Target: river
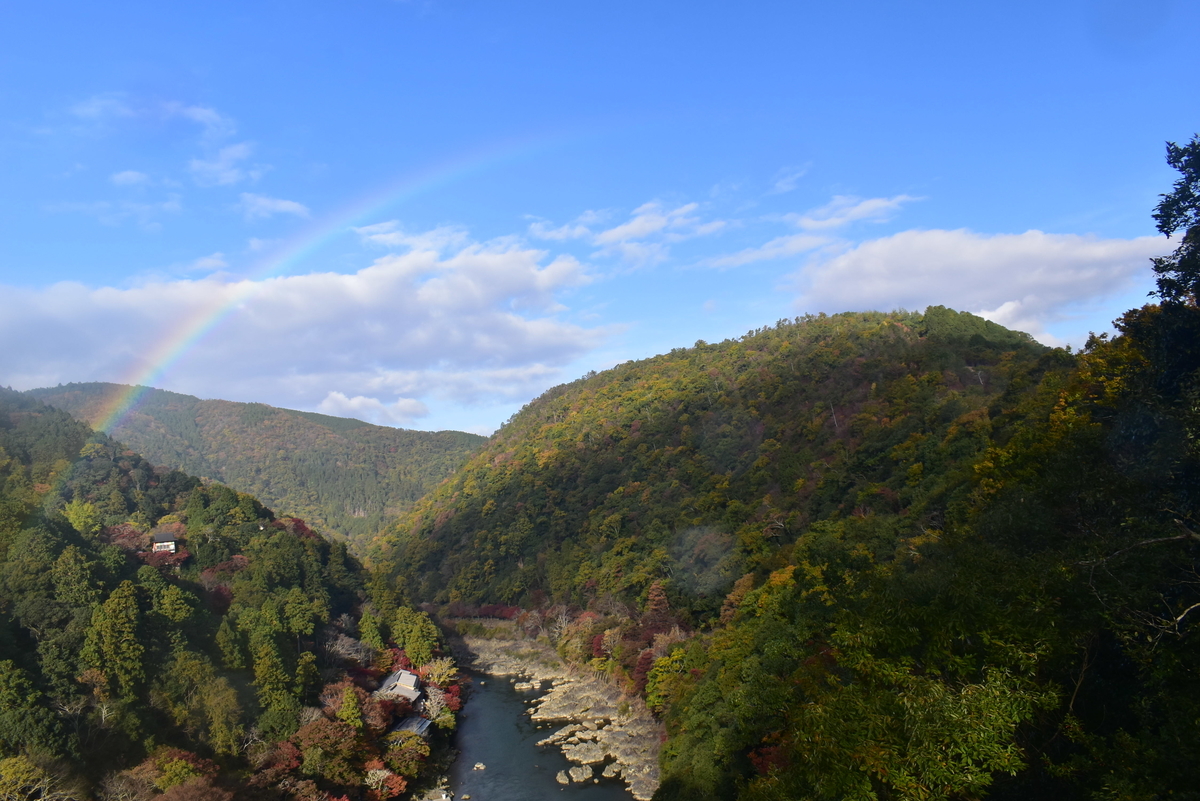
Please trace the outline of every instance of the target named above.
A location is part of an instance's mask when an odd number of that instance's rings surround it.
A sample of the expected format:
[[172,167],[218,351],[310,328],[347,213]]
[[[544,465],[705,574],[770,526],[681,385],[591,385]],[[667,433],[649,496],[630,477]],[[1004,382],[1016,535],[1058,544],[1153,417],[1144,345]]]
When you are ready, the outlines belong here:
[[[468,795],[474,801],[633,801],[621,780],[599,778],[599,782],[562,786],[556,780],[557,773],[573,766],[554,745],[536,746],[537,741],[544,739],[564,724],[534,724],[527,713],[531,700],[543,694],[538,691],[516,691],[508,678],[464,671],[471,681],[471,693],[459,717],[454,746],[461,752],[450,772],[450,786],[458,800]],[[473,769],[478,762],[486,767],[482,770]]]

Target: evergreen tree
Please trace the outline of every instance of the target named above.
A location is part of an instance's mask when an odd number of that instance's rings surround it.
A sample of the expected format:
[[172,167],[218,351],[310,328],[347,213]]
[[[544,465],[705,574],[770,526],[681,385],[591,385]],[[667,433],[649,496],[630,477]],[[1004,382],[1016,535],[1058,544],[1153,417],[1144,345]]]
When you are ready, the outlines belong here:
[[126,580],[121,583],[93,615],[84,650],[84,662],[103,673],[123,698],[131,699],[137,695],[145,680],[145,667],[142,660],[145,649],[140,638],[141,613],[138,605],[137,588],[133,582]]

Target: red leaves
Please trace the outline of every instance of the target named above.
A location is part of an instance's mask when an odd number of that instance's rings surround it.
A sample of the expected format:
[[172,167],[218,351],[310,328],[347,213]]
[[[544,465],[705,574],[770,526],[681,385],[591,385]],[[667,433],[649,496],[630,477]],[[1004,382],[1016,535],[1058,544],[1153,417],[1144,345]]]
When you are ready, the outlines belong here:
[[175,552],[164,551],[156,552],[138,552],[137,557],[146,564],[156,568],[173,567],[181,566],[191,555],[185,548],[180,548]]
[[765,745],[750,752],[749,759],[757,771],[762,775],[766,775],[772,771],[788,767],[790,761],[783,746],[779,745]]
[[270,524],[272,528],[284,530],[302,539],[320,539],[319,535],[315,533],[312,529],[308,527],[304,520],[294,517],[285,517],[276,520]]
[[643,695],[648,679],[648,675],[654,664],[655,658],[653,649],[645,649],[640,653],[632,675],[635,693],[639,695]]

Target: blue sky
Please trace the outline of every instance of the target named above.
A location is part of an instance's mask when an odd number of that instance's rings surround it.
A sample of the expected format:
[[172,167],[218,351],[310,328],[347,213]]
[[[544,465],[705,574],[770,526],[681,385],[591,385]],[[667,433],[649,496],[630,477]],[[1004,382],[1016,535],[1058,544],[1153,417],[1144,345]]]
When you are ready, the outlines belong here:
[[1163,160],[1163,142],[1188,140],[1200,127],[1190,32],[1200,27],[1200,5],[1166,0],[1014,3],[660,3],[298,2],[103,5],[52,1],[0,7],[0,282],[0,383],[22,388],[79,380],[143,381],[196,395],[311,409],[411,427],[488,432],[549,386],[622,361],[734,335],[806,312],[950,305],[1030,332],[1049,344],[1079,344],[1152,289],[1147,258],[1170,250],[1149,215],[1175,177]]

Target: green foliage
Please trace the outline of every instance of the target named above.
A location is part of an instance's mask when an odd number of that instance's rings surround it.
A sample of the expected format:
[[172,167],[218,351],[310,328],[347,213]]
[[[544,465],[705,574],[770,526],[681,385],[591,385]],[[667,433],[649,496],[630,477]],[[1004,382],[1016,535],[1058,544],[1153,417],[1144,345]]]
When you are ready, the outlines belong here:
[[399,731],[388,735],[386,739],[387,747],[385,758],[386,763],[390,769],[401,775],[408,776],[414,776],[418,774],[422,765],[430,754],[430,748],[427,742],[413,731]]
[[[92,783],[141,759],[145,750],[171,742],[221,759],[231,774],[252,772],[248,743],[285,741],[300,728],[301,702],[309,701],[321,678],[318,657],[326,640],[343,635],[329,624],[362,606],[367,576],[343,545],[327,542],[296,518],[278,519],[253,497],[174,472],[154,469],[137,454],[25,395],[0,389],[0,677],[0,757],[32,756],[34,767],[59,756]],[[170,747],[139,767],[120,773],[149,793],[150,786],[168,790],[163,797],[229,796],[205,783],[217,768],[189,750]],[[150,553],[150,531],[171,533],[179,547],[175,554]],[[380,728],[386,724],[375,709],[362,720]]]
[[0,661],[0,755],[14,755],[27,749],[57,754],[63,750],[64,740],[54,719],[44,713],[46,702],[44,697],[34,686],[27,675],[11,661]]
[[1180,244],[1171,256],[1153,259],[1154,269],[1157,275],[1158,295],[1167,304],[1194,304],[1200,292],[1200,135],[1194,135],[1190,143],[1180,146],[1175,143],[1167,143],[1167,163],[1182,174],[1169,194],[1163,195],[1153,215],[1159,231],[1169,236],[1183,230],[1183,234]]
[[344,690],[341,704],[337,713],[337,719],[357,729],[361,729],[363,725],[362,710],[358,697],[353,687],[349,686]]
[[0,799],[19,801],[73,801],[79,796],[70,789],[66,788],[58,776],[23,755],[0,759]]
[[871,313],[808,317],[748,333],[745,337],[629,363],[549,391],[515,416],[473,459],[387,532],[372,559],[396,571],[396,585],[422,601],[532,603],[543,598],[582,605],[603,597],[641,598],[655,581],[687,600],[687,615],[713,615],[738,575],[765,568],[810,523],[833,515],[885,515],[907,529],[937,524],[954,491],[966,495],[964,469],[988,444],[993,414],[1047,371],[1063,371],[1071,359],[977,317],[933,306],[925,315]]
[[385,648],[385,639],[380,629],[380,625],[379,621],[373,613],[368,609],[364,609],[359,621],[360,638],[363,642],[380,651]]
[[[483,442],[483,438],[467,433],[408,431],[319,414],[279,409],[264,405],[208,400],[152,388],[143,394],[137,408],[124,417],[112,434],[154,462],[224,483],[263,500],[271,509],[310,520],[322,529],[363,546],[392,517],[406,509],[450,473]],[[78,383],[30,391],[29,395],[92,423],[101,418],[111,406],[112,395],[128,393],[129,386],[99,383]]]
[[421,666],[430,663],[439,640],[439,633],[437,627],[426,613],[402,606],[397,611],[391,627],[392,637],[397,646],[404,650],[410,661],[415,665]]
[[99,531],[101,527],[100,515],[95,505],[80,499],[76,499],[65,505],[63,510],[65,515],[74,529],[85,537],[94,537]]
[[122,582],[93,614],[83,653],[84,664],[103,673],[120,695],[130,700],[138,694],[147,676],[143,659],[145,649],[140,637],[141,619],[136,587],[133,582],[128,580]]

